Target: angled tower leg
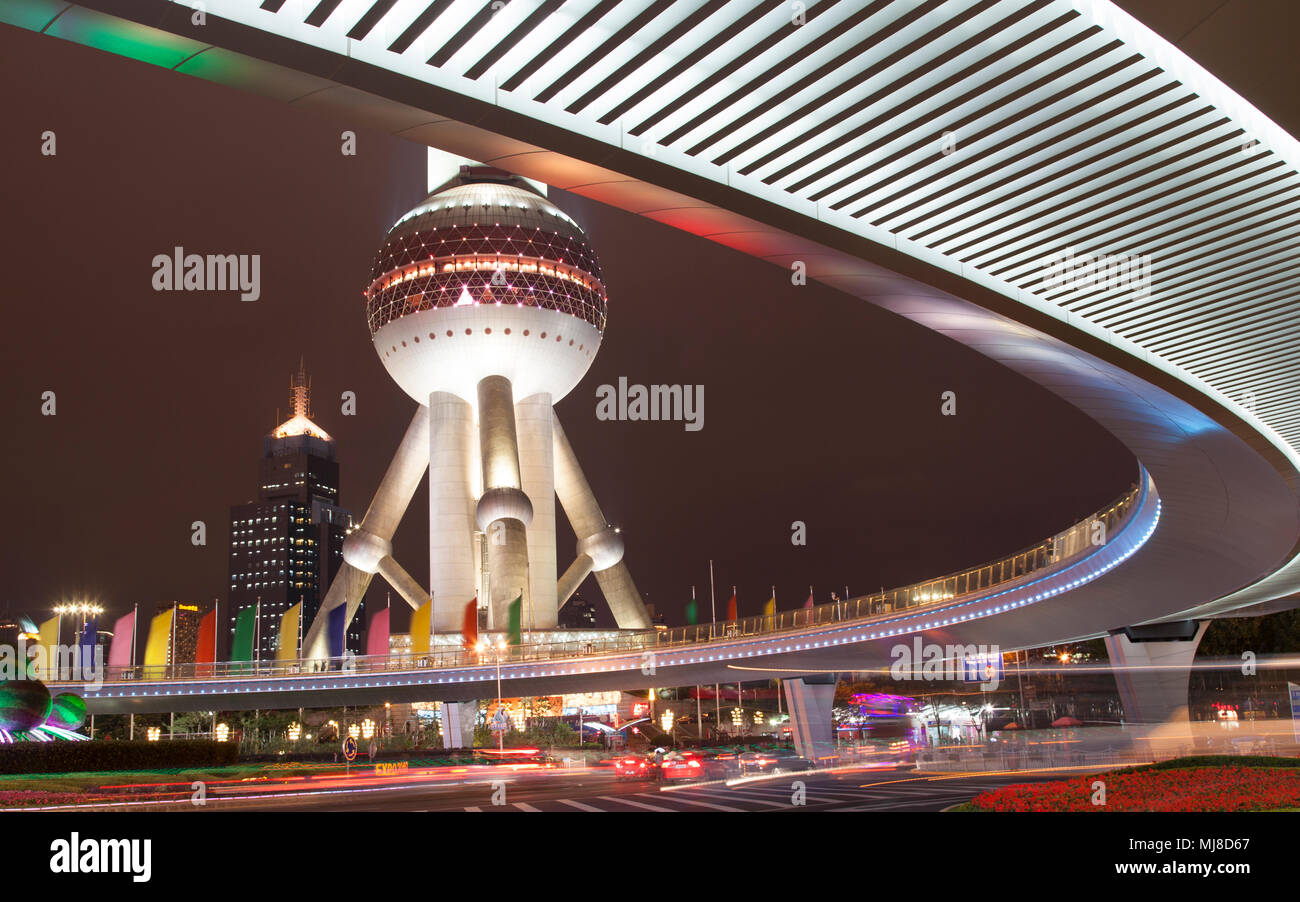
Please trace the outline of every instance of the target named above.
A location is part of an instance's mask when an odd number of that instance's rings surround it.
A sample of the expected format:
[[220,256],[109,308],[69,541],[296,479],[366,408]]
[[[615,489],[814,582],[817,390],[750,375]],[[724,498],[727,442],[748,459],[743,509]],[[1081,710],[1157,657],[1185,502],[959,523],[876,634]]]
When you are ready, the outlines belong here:
[[346,621],[350,623],[380,562],[391,555],[391,539],[428,465],[427,449],[429,425],[429,409],[422,406],[417,409],[360,525],[346,538],[344,546],[344,562],[332,582],[311,626],[304,639],[302,655],[306,659],[321,659],[329,657],[327,629],[330,611],[342,605],[347,605]]
[[553,415],[553,435],[556,494],[578,538],[577,559],[566,572],[557,589],[560,607],[589,573],[595,571],[602,591],[620,629],[649,629],[653,625],[623,559],[624,546],[621,535],[607,523],[557,417]]

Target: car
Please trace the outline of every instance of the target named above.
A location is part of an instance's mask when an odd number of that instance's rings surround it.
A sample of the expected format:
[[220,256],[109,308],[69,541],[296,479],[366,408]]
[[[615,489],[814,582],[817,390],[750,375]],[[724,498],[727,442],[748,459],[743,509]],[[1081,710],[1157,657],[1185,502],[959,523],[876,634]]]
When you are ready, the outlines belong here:
[[664,758],[660,771],[660,777],[664,782],[724,779],[730,772],[729,761],[720,757],[692,751],[668,753]]
[[654,779],[657,773],[657,768],[654,762],[642,756],[634,755],[623,755],[614,760],[614,772],[617,779],[638,779],[643,780]]
[[738,761],[740,773],[748,776],[787,772],[806,771],[813,767],[812,762],[787,749],[769,749],[761,752],[747,752],[740,755]]
[[737,756],[738,771],[743,775],[750,776],[770,773],[775,763],[775,759],[762,752],[744,752]]
[[765,754],[773,760],[772,770],[778,772],[790,772],[805,771],[811,769],[815,765],[808,759],[800,756],[792,750],[786,749],[774,749]]

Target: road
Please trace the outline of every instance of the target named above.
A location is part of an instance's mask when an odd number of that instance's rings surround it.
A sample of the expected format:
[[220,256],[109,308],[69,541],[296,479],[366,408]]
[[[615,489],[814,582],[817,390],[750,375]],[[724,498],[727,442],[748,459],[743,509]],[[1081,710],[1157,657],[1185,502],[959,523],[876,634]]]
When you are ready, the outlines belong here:
[[753,780],[662,786],[653,781],[619,781],[610,772],[594,770],[582,773],[490,774],[454,782],[409,782],[399,786],[379,785],[247,798],[223,798],[219,793],[209,797],[202,810],[356,811],[569,812],[757,812],[812,811],[936,811],[970,799],[981,792],[1010,784],[1062,778],[1066,773],[978,774],[927,773],[913,770],[854,770],[810,774],[793,773]]

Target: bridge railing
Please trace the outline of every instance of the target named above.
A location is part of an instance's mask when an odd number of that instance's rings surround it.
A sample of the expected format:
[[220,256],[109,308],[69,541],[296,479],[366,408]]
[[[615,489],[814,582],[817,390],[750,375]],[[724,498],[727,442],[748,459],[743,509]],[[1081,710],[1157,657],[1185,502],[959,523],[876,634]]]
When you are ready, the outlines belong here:
[[1012,585],[1044,571],[1062,566],[1086,554],[1113,532],[1119,531],[1135,511],[1140,492],[1137,485],[1114,502],[1046,540],[995,561],[908,586],[807,608],[727,621],[558,642],[530,643],[526,634],[522,645],[471,651],[458,646],[435,647],[430,652],[337,658],[322,661],[276,660],[106,668],[105,681],[179,681],[239,678],[279,678],[326,672],[347,673],[379,673],[529,662],[662,649],[711,641],[798,630],[842,622],[893,615]]
[[662,630],[657,635],[659,647],[801,629],[840,622],[884,616],[949,602],[955,599],[1013,585],[1042,572],[1068,564],[1104,543],[1106,537],[1122,528],[1135,511],[1141,488],[1136,484],[1120,498],[1061,532],[1034,545],[994,561],[907,586],[801,609],[783,611],[775,614]]

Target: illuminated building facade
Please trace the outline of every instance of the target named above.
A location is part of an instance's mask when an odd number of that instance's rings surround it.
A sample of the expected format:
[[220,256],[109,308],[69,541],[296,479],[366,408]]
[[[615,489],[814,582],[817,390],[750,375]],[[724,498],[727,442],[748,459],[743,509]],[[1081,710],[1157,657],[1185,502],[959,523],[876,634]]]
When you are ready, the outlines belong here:
[[566,605],[558,613],[558,623],[561,628],[572,629],[595,629],[597,624],[597,610],[595,604],[575,592]]
[[[353,524],[351,512],[338,506],[339,473],[334,440],[310,418],[310,383],[302,365],[290,382],[292,416],[265,436],[258,468],[258,500],[231,507],[227,620],[227,644],[233,636],[237,615],[249,606],[261,604],[256,643],[260,658],[274,657],[278,644],[278,633],[285,611],[301,602],[304,627],[312,620],[329,585],[343,563],[343,540]],[[347,631],[347,647],[356,653],[361,653],[363,615]]]
[[184,602],[159,602],[154,611],[155,615],[174,610],[172,640],[168,648],[168,664],[182,664],[196,662],[199,636],[199,628],[203,618],[212,610],[212,603],[198,604]]

